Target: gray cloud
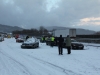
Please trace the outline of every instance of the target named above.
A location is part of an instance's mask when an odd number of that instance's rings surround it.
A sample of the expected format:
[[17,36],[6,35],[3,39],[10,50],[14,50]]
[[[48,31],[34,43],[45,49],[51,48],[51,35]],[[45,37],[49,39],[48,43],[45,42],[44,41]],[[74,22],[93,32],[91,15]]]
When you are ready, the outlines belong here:
[[[80,19],[90,17],[99,17],[100,15],[100,0],[59,0],[59,2],[55,4],[55,5],[51,7],[49,11],[47,11],[47,8],[48,2],[45,1],[47,0],[0,0],[0,24],[4,24],[14,26],[18,26],[26,28],[32,28],[42,26],[40,25],[47,26],[62,26],[71,27],[76,22],[80,21]],[[56,7],[57,6],[59,7]]]

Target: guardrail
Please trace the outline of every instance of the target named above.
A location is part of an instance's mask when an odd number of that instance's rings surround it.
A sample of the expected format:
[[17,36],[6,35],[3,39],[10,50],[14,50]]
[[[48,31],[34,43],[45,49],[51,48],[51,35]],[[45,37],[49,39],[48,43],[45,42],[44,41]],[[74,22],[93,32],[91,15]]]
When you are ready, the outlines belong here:
[[87,38],[75,38],[76,40],[80,42],[91,43],[96,43],[100,44],[100,39],[96,38],[95,39]]

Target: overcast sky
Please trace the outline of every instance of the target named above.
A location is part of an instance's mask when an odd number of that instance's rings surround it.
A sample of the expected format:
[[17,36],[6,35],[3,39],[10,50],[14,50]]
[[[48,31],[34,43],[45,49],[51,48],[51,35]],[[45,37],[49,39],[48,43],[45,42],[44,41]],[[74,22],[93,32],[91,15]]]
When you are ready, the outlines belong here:
[[76,28],[82,28],[91,30],[100,31],[100,0],[0,0],[0,24],[3,24],[13,26],[17,26],[25,28],[36,28],[40,26],[60,26]]

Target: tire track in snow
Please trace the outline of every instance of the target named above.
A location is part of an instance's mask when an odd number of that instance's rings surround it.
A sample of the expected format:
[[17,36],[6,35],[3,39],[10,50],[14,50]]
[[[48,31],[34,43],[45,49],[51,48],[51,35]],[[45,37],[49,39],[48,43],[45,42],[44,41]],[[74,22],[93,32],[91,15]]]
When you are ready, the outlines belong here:
[[[94,67],[96,66],[89,64],[91,63],[81,61],[76,59],[74,60],[78,62],[76,63],[85,63],[87,65],[86,68],[87,66],[89,70],[89,68],[95,70],[93,71],[99,72],[98,75],[100,72],[100,68]],[[82,66],[84,67],[86,67],[84,66]],[[87,73],[89,73],[88,71]],[[89,59],[88,58],[88,60],[89,60]]]
[[31,74],[25,66],[14,59],[7,54],[2,52],[1,50],[2,50],[0,47],[0,53],[13,61],[20,66],[20,68],[22,71],[24,75],[34,75],[32,74]]
[[[29,55],[26,53],[21,51],[18,53],[20,53],[26,56],[36,60],[42,63],[43,64],[48,65],[46,66],[52,67],[58,69],[67,75],[81,75],[83,74],[78,74],[70,70],[68,70],[64,68],[57,65],[51,63],[38,58],[31,56],[33,55]],[[11,46],[9,45],[8,45],[10,49],[11,47],[11,50],[15,49]]]
[[85,62],[89,67],[94,69],[96,71],[100,73],[100,67],[98,68],[93,65],[92,65],[87,62]]
[[60,70],[66,74],[67,75],[81,75],[83,74],[78,74],[70,70],[68,70],[64,68],[57,65],[51,63],[37,58],[30,55],[26,55],[29,57],[33,59],[33,58],[48,66],[52,66],[52,67]]

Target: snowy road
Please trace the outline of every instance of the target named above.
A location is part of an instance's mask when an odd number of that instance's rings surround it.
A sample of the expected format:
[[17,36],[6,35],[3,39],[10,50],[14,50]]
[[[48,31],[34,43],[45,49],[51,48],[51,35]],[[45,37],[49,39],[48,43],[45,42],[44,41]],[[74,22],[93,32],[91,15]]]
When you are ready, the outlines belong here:
[[58,53],[58,48],[56,47],[50,48],[52,47],[47,46],[44,44],[40,43],[40,48],[34,49],[21,49],[20,47],[21,43],[17,43],[16,44],[15,39],[5,39],[5,41],[1,42],[0,43],[0,75],[100,75],[100,48],[96,47],[85,47],[86,50],[72,50],[72,54],[71,55],[67,55],[67,50],[65,49],[63,49],[63,55],[59,56]]

